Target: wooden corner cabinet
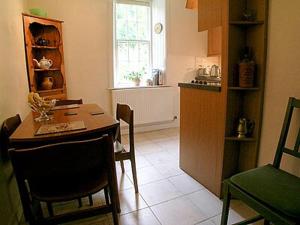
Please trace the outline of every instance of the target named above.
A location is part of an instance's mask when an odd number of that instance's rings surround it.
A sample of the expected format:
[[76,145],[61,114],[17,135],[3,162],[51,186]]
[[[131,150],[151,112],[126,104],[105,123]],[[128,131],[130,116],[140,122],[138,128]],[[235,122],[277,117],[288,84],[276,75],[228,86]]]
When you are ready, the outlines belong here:
[[23,19],[24,37],[26,56],[27,69],[29,89],[30,91],[37,92],[43,97],[51,99],[55,98],[58,99],[65,99],[67,94],[64,64],[64,58],[62,34],[62,21],[46,18],[39,17],[31,15],[23,14]]
[[[262,119],[264,92],[265,74],[267,47],[268,2],[268,0],[229,0],[228,43],[228,71],[227,106],[224,157],[224,165],[230,162],[234,157],[236,161],[229,170],[229,167],[223,171],[223,179],[228,177],[237,172],[243,171],[254,168],[257,166]],[[252,84],[248,87],[242,87],[238,79],[242,79],[240,73],[238,63],[241,62],[241,51],[246,47],[251,49],[253,59],[255,64],[254,77]],[[253,132],[242,138],[237,138],[237,131],[239,122],[239,118],[245,118],[252,122],[254,126]],[[253,18],[247,19],[248,16]]]
[[[221,9],[221,51],[222,78],[220,92],[208,92],[208,90],[191,90],[185,87],[181,87],[180,92],[180,167],[207,188],[218,196],[222,196],[222,181],[239,172],[251,169],[256,167],[258,158],[263,110],[267,46],[268,0],[225,0],[219,1],[219,6],[211,6],[209,1],[199,0],[199,10],[207,13],[213,9]],[[252,78],[251,85],[240,84],[245,75],[241,69],[246,63],[251,64],[251,70],[247,70]],[[252,55],[250,60],[241,53],[246,49],[251,49]],[[205,29],[210,29],[218,26],[207,26],[211,21],[200,21]],[[249,121],[249,132],[243,132],[245,126],[241,126],[243,121]],[[199,18],[203,15],[199,13]]]

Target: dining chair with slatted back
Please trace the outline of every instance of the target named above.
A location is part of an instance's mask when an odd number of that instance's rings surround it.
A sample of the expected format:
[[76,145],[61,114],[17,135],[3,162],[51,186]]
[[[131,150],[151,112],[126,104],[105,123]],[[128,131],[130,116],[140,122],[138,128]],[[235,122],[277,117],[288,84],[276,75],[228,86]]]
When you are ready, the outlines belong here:
[[[114,224],[118,225],[117,204],[117,198],[118,192],[116,189],[114,152],[113,145],[113,138],[105,134],[103,137],[89,140],[59,143],[28,149],[20,149],[16,150],[12,149],[9,152],[17,180],[25,217],[30,224],[55,224],[96,215],[102,213],[112,212]],[[51,216],[42,216],[39,202],[53,203],[56,202],[63,202],[85,197],[98,192],[104,188],[108,188],[110,197],[110,201],[105,201],[109,204],[98,206],[94,206],[87,209],[74,211],[61,214],[48,213]]]
[[[272,165],[270,164],[237,174],[224,181],[224,194],[223,209],[221,223],[223,225],[227,224],[230,202],[231,196],[241,200],[257,212],[260,214],[255,217],[239,223],[240,224],[247,224],[252,223],[261,219],[265,219],[265,223],[292,225],[300,224],[300,178],[280,168],[281,161],[283,154],[287,154],[291,157],[300,158],[299,146],[300,144],[300,129],[299,125],[300,105],[300,99],[290,97],[289,100],[276,152],[274,160]],[[291,147],[287,147],[287,144],[290,146],[290,141],[294,138],[292,138],[295,133],[295,144]],[[290,138],[288,144],[287,141],[287,137]],[[291,121],[293,121],[293,125],[291,127]]]
[[83,104],[83,100],[81,99],[73,99],[75,100],[71,99],[67,99],[63,100],[59,100],[55,102],[57,103],[54,105],[59,106],[66,105],[79,104]]
[[0,159],[4,161],[8,160],[8,150],[10,146],[9,143],[9,139],[10,135],[14,132],[21,123],[21,119],[18,113],[16,116],[11,117],[4,120],[0,131]]
[[121,143],[121,133],[120,128],[118,128],[115,139],[116,139],[114,144],[115,150],[115,160],[120,162],[123,174],[125,170],[124,165],[124,160],[130,160],[134,184],[135,192],[138,193],[138,184],[137,180],[136,163],[135,159],[134,138],[134,112],[128,105],[124,104],[119,104],[118,102],[117,106],[116,115],[116,119],[120,121],[121,120],[128,124],[129,128],[129,151],[127,151]]

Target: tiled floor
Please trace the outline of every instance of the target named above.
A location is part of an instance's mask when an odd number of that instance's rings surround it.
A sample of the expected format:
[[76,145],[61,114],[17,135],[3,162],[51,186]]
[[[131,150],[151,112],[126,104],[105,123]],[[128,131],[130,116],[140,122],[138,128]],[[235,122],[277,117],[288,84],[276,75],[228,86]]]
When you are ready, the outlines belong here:
[[[220,224],[220,217],[222,209],[222,201],[185,173],[179,167],[179,140],[178,129],[168,129],[159,131],[144,133],[139,133],[135,135],[135,141],[137,168],[139,188],[139,194],[135,193],[133,188],[132,177],[130,166],[130,162],[125,162],[125,174],[121,173],[119,163],[117,166],[117,170],[121,208],[120,221],[120,225],[207,225],[216,225]],[[233,201],[232,208],[230,212],[229,224],[237,222],[243,219],[256,215],[254,212],[239,201]],[[111,215],[95,217],[69,223],[67,224],[86,225],[112,225]],[[94,196],[94,201],[102,202],[104,198],[102,192]],[[70,209],[71,202],[64,205],[61,204],[56,207],[65,210]],[[128,136],[123,136],[122,143],[128,143]],[[86,198],[83,204],[89,205]]]

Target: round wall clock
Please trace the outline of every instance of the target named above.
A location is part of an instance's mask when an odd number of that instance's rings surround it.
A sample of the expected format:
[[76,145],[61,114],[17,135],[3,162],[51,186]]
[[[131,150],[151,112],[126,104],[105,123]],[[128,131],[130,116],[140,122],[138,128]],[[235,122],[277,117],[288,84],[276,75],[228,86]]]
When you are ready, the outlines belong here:
[[163,28],[163,27],[162,23],[156,23],[154,27],[154,30],[156,34],[160,34],[162,32]]

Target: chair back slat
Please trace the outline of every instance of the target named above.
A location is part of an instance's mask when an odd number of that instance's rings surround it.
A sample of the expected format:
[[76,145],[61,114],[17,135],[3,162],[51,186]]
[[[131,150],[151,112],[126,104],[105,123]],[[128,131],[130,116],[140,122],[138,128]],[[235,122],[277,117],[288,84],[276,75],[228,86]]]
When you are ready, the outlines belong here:
[[17,128],[21,123],[21,119],[18,113],[16,116],[8,118],[5,120],[3,122],[0,132],[0,155],[2,160],[7,160],[8,158],[9,140],[9,138],[11,135]]
[[[133,149],[134,147],[134,113],[133,111],[128,105],[124,104],[119,104],[118,102],[117,106],[116,115],[116,119],[120,121],[121,119],[129,125],[129,139],[130,149]],[[121,142],[121,138],[120,129],[118,129],[118,131],[117,136],[118,136],[117,140],[120,142]]]
[[28,180],[29,185],[44,182],[59,183],[67,180],[74,183],[80,182],[80,179],[94,179],[93,176],[107,168],[111,168],[111,160],[107,160],[113,152],[113,145],[108,136],[103,136],[105,137],[83,141],[68,142],[42,146],[37,148],[12,150],[9,151],[16,174],[18,180]]
[[300,138],[300,127],[299,129],[296,141],[294,148],[294,151],[299,152]]
[[293,113],[294,112],[294,108],[300,108],[300,100],[293,97],[290,97],[289,99],[287,108],[284,120],[283,125],[280,136],[273,164],[274,168],[279,168],[283,152],[284,153],[286,153],[292,155],[292,156],[300,158],[300,155],[298,151],[299,147],[300,138],[299,131],[298,133],[294,147],[294,150],[292,150],[285,148],[287,138]]
[[296,157],[300,158],[300,153],[296,151],[286,148],[284,148],[283,152],[291,155]]
[[67,99],[65,100],[60,100],[56,101],[56,104],[54,105],[59,106],[66,105],[79,104],[83,104],[83,100],[81,99],[71,100],[73,99]]

